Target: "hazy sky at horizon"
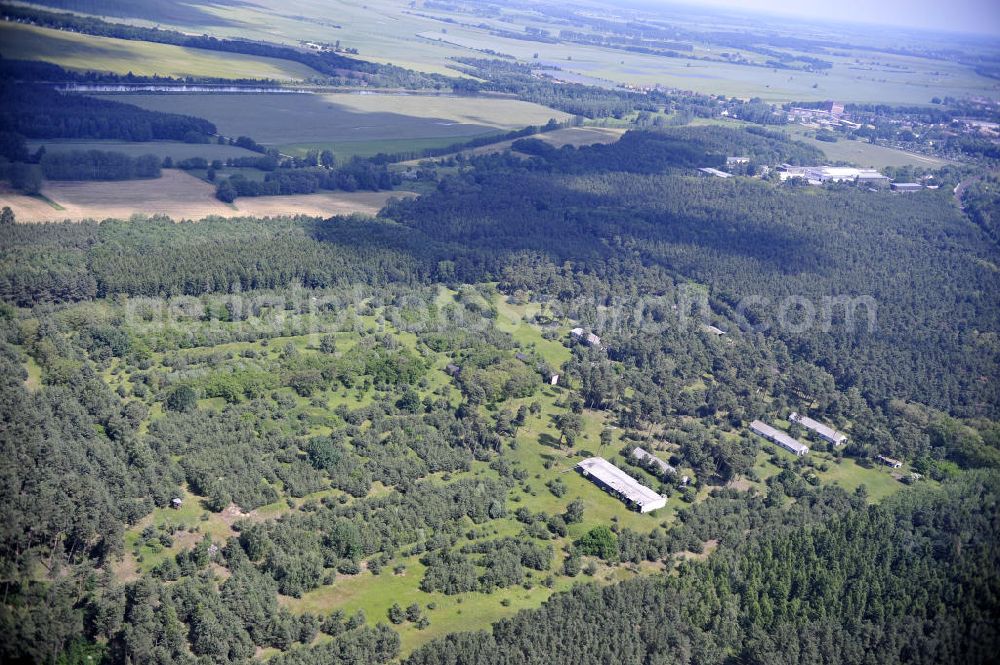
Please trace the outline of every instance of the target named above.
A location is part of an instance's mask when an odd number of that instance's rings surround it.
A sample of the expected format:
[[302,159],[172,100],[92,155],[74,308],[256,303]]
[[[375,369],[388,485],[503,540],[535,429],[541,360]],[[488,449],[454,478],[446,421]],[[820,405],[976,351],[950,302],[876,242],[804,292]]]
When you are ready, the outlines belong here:
[[[754,0],[687,0],[689,5],[724,7],[733,9],[786,15],[801,18],[835,21],[858,22],[943,31],[971,32],[996,36],[1000,41],[1000,0]],[[656,0],[646,0],[654,4]]]

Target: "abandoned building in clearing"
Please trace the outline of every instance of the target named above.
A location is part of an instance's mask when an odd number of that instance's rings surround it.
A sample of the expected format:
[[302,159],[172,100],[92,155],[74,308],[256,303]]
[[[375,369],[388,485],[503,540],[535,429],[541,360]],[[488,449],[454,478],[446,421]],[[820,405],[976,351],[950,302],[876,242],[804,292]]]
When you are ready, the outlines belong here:
[[840,446],[845,444],[848,438],[845,434],[841,433],[826,425],[803,415],[794,412],[789,416],[789,420],[798,424],[814,433],[824,440],[836,446]]
[[641,514],[665,507],[667,499],[653,490],[643,485],[623,471],[603,458],[593,457],[580,461],[576,468],[586,477],[602,488],[621,499],[630,506],[634,506]]
[[587,332],[582,328],[577,328],[571,329],[571,336],[573,340],[588,346],[597,348],[601,346],[601,338],[592,332]]
[[809,452],[809,447],[784,432],[773,427],[759,420],[754,420],[750,425],[750,429],[755,433],[765,438],[779,446],[798,456],[803,456]]
[[632,457],[642,463],[653,463],[659,468],[661,473],[677,474],[677,469],[663,460],[640,447],[636,447],[632,452]]

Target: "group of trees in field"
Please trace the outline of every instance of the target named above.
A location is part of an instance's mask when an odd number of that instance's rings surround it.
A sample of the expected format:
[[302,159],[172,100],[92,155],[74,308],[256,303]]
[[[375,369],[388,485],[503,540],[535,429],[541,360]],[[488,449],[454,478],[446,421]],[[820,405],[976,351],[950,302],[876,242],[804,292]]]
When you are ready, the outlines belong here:
[[351,192],[360,190],[375,191],[392,189],[398,181],[398,175],[394,178],[385,165],[378,165],[369,160],[355,159],[335,168],[316,167],[310,168],[283,168],[267,172],[262,180],[251,179],[239,174],[218,180],[215,196],[220,200],[228,203],[241,196],[246,197],[313,193],[319,190],[338,190]]
[[52,180],[127,180],[159,177],[161,173],[161,159],[155,155],[145,155],[134,157],[111,151],[89,150],[73,150],[71,151],[46,153],[41,160],[41,169],[45,178]]

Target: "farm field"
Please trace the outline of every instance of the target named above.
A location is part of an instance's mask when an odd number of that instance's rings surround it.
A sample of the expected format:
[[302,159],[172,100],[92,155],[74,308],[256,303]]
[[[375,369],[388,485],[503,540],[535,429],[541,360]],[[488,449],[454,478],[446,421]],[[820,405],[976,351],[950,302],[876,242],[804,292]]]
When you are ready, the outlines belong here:
[[123,182],[47,182],[41,192],[53,205],[39,198],[26,196],[0,189],[0,205],[11,206],[19,222],[50,222],[68,220],[78,221],[88,219],[102,220],[110,218],[127,219],[134,215],[163,215],[176,219],[199,219],[209,216],[227,217],[305,215],[324,217],[343,214],[358,213],[373,215],[381,209],[389,198],[411,195],[407,192],[392,191],[376,192],[323,192],[312,194],[240,198],[232,207],[216,199],[214,186],[180,170],[165,169],[161,178]]
[[[562,147],[566,145],[577,147],[602,143],[614,143],[626,130],[619,128],[595,127],[585,127],[572,127],[560,129],[535,135],[530,138],[536,138],[556,147]],[[433,159],[445,159],[460,154],[467,156],[490,154],[509,150],[514,141],[509,140],[465,150]],[[424,160],[416,159],[399,163],[405,166],[414,166]]]
[[[835,99],[846,101],[903,104],[928,103],[932,96],[998,95],[1000,83],[976,74],[970,66],[911,56],[860,50],[838,50],[834,53],[784,49],[787,53],[817,56],[834,64],[830,71],[818,73],[651,55],[561,41],[553,44],[490,35],[489,29],[521,31],[528,26],[558,34],[559,26],[529,8],[504,8],[508,21],[498,21],[443,7],[420,11],[399,0],[380,0],[358,4],[344,0],[330,2],[262,0],[254,5],[215,5],[203,11],[212,15],[212,23],[198,26],[217,35],[261,39],[291,44],[306,40],[325,41],[339,40],[343,45],[360,48],[359,58],[436,73],[458,75],[448,66],[452,57],[483,57],[485,50],[510,55],[521,61],[558,65],[564,71],[630,85],[659,85],[705,93],[758,98],[773,102]],[[703,13],[702,17],[678,14],[672,20],[697,32],[708,30],[747,30],[746,16]],[[705,39],[692,41],[694,56],[716,58],[719,50],[740,54],[751,61],[762,62],[761,54],[730,47],[721,48]],[[878,43],[874,36],[860,29],[849,34],[816,32],[808,37],[837,41],[846,39],[861,45]],[[181,23],[174,27],[189,31],[193,25]]]
[[[471,56],[488,49],[511,55],[522,61],[542,63],[587,76],[635,86],[658,85],[709,94],[724,94],[743,98],[758,97],[768,102],[813,101],[832,99],[848,102],[878,102],[898,104],[927,104],[934,95],[996,95],[1000,84],[977,74],[965,66],[916,58],[906,59],[906,68],[894,69],[871,66],[856,66],[849,60],[843,60],[828,72],[819,73],[732,64],[723,62],[628,53],[612,49],[568,43],[546,44],[492,36],[473,29],[449,27],[447,35],[434,30],[420,35],[433,44],[466,49],[466,55]],[[894,60],[898,57],[886,55],[885,59]]]
[[180,47],[171,45],[93,36],[26,25],[3,22],[0,26],[0,53],[3,57],[51,62],[72,70],[86,70],[105,71],[124,74],[171,76],[175,77],[200,76],[237,79],[242,78],[272,79],[282,81],[291,81],[307,79],[318,74],[309,67],[290,61]]
[[259,154],[237,146],[221,145],[216,143],[198,144],[164,141],[137,142],[58,139],[27,140],[28,149],[33,153],[40,147],[44,146],[47,152],[54,153],[78,150],[94,150],[118,152],[134,157],[152,153],[161,159],[169,157],[176,161],[190,158],[201,157],[209,160],[259,156]]
[[543,124],[554,118],[559,122],[568,119],[569,115],[539,105],[506,98],[465,97],[425,95],[336,93],[309,95],[254,94],[251,99],[241,95],[213,94],[188,94],[111,96],[142,107],[167,112],[191,114],[214,122],[222,134],[228,136],[248,135],[263,144],[290,151],[354,143],[365,145],[374,142],[384,149],[389,141],[445,141],[444,145],[487,133]]
[[[818,56],[834,66],[821,72],[742,65],[719,60],[719,50],[763,65],[766,58],[757,52],[713,44],[710,36],[690,40],[694,57],[664,57],[564,41],[545,43],[490,34],[490,30],[522,31],[526,26],[558,33],[559,26],[527,8],[505,11],[508,21],[490,21],[462,11],[440,7],[431,12],[414,10],[405,2],[389,0],[360,4],[339,0],[332,2],[263,0],[253,5],[238,3],[200,7],[201,23],[187,12],[178,12],[174,22],[128,19],[131,23],[207,31],[217,36],[259,39],[295,46],[306,40],[325,42],[339,41],[343,46],[359,48],[361,59],[452,76],[460,75],[449,66],[453,57],[481,57],[487,52],[506,54],[519,60],[559,66],[568,80],[577,75],[636,86],[658,85],[705,93],[742,97],[758,97],[770,102],[826,100],[899,104],[927,104],[932,96],[996,96],[1000,91],[1000,83],[978,74],[969,65],[908,55],[860,49],[780,50],[791,57]],[[66,33],[59,41],[76,43],[45,48],[39,44],[27,52],[41,50],[46,57],[66,57],[76,49],[106,66],[113,66],[114,48],[80,45],[94,38]],[[693,21],[692,16],[678,16],[675,20],[698,33],[707,30],[747,30],[747,24],[736,16],[706,14]],[[865,45],[878,43],[874,36],[861,29],[847,33],[818,31],[806,37]],[[277,63],[279,75],[259,63],[250,75],[291,79],[308,77],[296,63]],[[126,56],[137,50],[152,57],[151,45],[126,42],[115,46]],[[907,36],[915,44],[924,44],[925,37]],[[203,71],[202,62],[189,68]]]

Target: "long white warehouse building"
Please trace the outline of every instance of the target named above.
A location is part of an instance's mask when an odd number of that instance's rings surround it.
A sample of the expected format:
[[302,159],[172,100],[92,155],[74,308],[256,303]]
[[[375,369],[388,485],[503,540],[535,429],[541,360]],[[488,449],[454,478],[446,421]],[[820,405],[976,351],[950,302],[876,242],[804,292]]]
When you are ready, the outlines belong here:
[[812,431],[823,439],[837,446],[845,444],[848,438],[845,434],[841,433],[826,425],[808,417],[797,413],[792,413],[789,417],[790,421],[795,422]]
[[603,458],[593,457],[580,461],[576,468],[585,476],[606,490],[620,498],[628,504],[635,507],[643,514],[665,506],[667,499],[639,482],[620,469]]
[[802,456],[809,452],[808,447],[786,433],[771,426],[759,420],[754,420],[750,425],[750,429],[757,434],[767,439],[798,456]]

